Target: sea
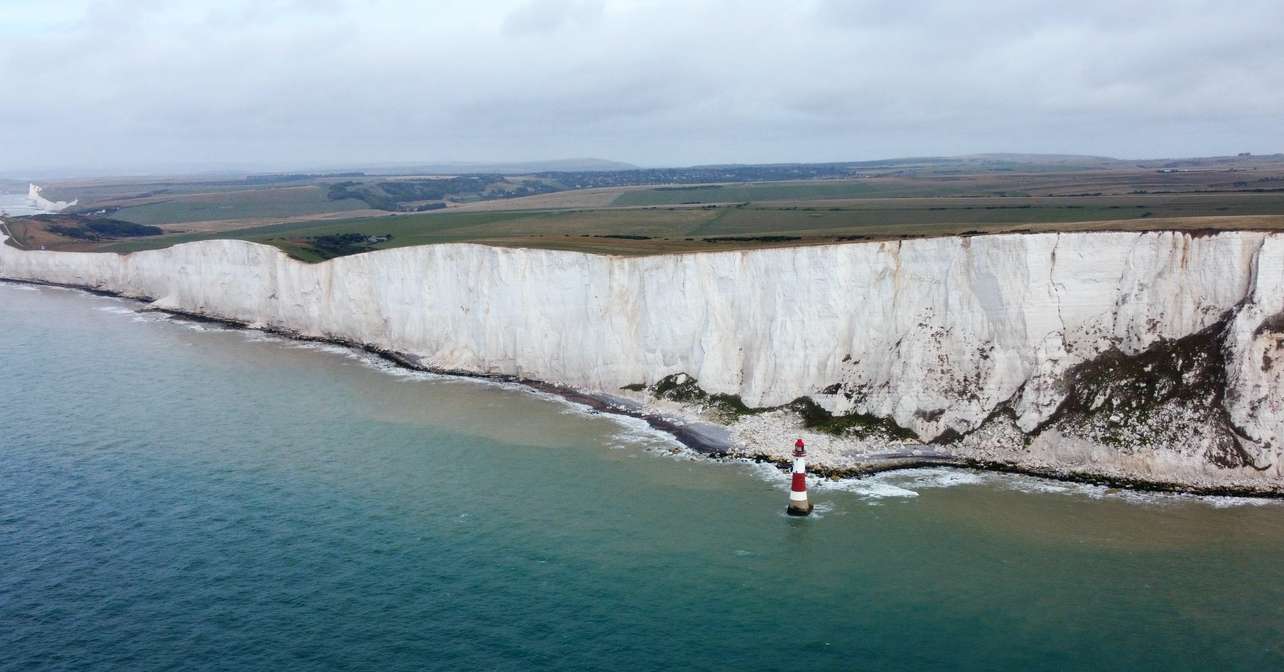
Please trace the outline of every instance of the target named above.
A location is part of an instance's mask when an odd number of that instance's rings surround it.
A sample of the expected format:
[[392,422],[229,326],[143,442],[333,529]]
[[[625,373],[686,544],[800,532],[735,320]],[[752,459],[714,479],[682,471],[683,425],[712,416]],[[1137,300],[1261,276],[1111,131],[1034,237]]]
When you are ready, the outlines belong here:
[[24,191],[23,193],[0,193],[0,219],[5,215],[18,216],[37,214],[45,212],[37,208],[27,199],[27,195]]
[[770,465],[705,459],[635,419],[608,415],[520,386],[410,372],[352,350],[139,312],[142,304],[65,289],[0,284],[0,670],[1284,670],[1284,504],[1264,499],[1160,495],[965,470],[918,469],[857,480],[811,482],[815,515],[786,517],[788,477]]

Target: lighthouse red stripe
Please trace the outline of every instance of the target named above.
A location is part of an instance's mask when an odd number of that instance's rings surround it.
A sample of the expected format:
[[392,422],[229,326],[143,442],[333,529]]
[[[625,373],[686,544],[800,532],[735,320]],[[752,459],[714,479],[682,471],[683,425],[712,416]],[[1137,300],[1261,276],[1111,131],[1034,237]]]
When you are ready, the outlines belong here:
[[806,487],[805,474],[801,473],[793,473],[792,480],[791,490],[795,492],[806,492]]

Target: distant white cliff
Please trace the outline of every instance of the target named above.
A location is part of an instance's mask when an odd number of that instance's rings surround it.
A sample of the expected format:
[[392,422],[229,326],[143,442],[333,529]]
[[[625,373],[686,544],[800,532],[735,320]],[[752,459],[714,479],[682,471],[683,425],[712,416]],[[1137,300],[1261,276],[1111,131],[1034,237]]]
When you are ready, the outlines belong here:
[[53,201],[49,200],[42,195],[42,187],[30,183],[27,198],[32,207],[35,209],[47,212],[58,212],[70,207],[74,206],[78,203],[78,199],[69,202],[63,201]]
[[859,414],[891,421],[921,438],[976,451],[995,443],[994,455],[1014,464],[1069,465],[1069,470],[1198,485],[1284,490],[1284,235],[1248,231],[1206,235],[1154,232],[975,236],[634,258],[460,244],[401,248],[352,256],[312,265],[292,260],[275,248],[239,241],[207,241],[127,255],[22,251],[0,244],[0,277],[83,286],[152,300],[154,306],[403,353],[437,369],[518,376],[612,394],[627,385],[651,385],[673,374],[689,373],[708,394],[736,395],[750,407],[776,406],[806,396],[836,415]]

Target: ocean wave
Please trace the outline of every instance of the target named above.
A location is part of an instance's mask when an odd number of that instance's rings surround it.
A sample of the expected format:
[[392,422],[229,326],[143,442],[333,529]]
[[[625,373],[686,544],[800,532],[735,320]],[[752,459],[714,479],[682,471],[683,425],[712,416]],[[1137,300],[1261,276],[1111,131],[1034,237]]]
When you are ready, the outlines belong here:
[[1087,483],[1066,482],[1022,474],[989,474],[987,480],[998,487],[1029,494],[1050,494],[1075,496],[1098,500],[1117,500],[1139,505],[1154,506],[1167,506],[1181,504],[1200,504],[1219,509],[1241,507],[1277,506],[1284,503],[1278,499],[1180,493],[1154,492]]
[[693,455],[700,455],[695,451],[691,450],[671,434],[654,428],[646,420],[631,416],[615,414],[600,414],[615,425],[618,429],[612,433],[611,438],[629,445],[639,446],[645,449],[663,450],[671,454],[675,451],[684,452]]
[[117,305],[104,305],[102,306],[96,306],[94,310],[111,314],[126,315],[135,315],[138,311],[133,309]]
[[952,468],[929,467],[886,472],[869,478],[873,480],[892,483],[908,489],[922,489],[945,488],[986,483],[988,479],[985,474],[973,470]]
[[772,464],[763,462],[758,462],[745,459],[733,460],[733,463],[740,465],[750,476],[773,485],[780,489],[788,490],[790,482],[790,475]]
[[[808,475],[807,484],[809,492],[822,497],[829,493],[840,493],[857,496],[872,503],[888,498],[911,498],[919,495],[916,491],[890,482],[878,475],[862,478],[828,479]],[[770,484],[777,490],[787,492],[791,486],[792,477],[790,473],[770,463],[744,461],[743,465],[745,470],[750,476]],[[830,502],[824,505],[831,506]]]
[[917,497],[919,493],[913,490],[880,479],[875,476],[861,479],[844,479],[833,481],[827,481],[820,484],[815,489],[820,492],[842,492],[856,495],[868,499],[903,498]]
[[[836,479],[821,479],[808,476],[808,489],[820,497],[827,493],[842,493],[858,497],[870,504],[877,504],[884,500],[907,499],[919,496],[921,491],[954,487],[980,485],[1032,495],[1050,495],[1071,496],[1097,500],[1120,501],[1140,506],[1203,505],[1219,509],[1284,505],[1284,501],[1275,499],[1142,491],[1096,484],[1061,481],[1035,476],[938,467],[891,471],[860,478]],[[770,464],[760,463],[748,469],[753,476],[772,484],[778,489],[789,490],[790,474]]]
[[[813,504],[813,508],[809,517],[813,519],[822,519],[831,514],[838,514],[842,511],[837,509],[832,502],[819,502]],[[785,515],[789,515],[786,511]]]

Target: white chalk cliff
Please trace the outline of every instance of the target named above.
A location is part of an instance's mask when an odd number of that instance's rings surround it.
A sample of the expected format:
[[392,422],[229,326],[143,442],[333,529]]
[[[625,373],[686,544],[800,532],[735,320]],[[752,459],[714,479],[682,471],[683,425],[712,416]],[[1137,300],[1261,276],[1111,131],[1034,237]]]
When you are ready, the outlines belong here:
[[[808,395],[835,414],[858,413],[891,419],[925,439],[955,440],[972,435],[1000,414],[1040,445],[1087,445],[1100,463],[1146,479],[1284,488],[1284,235],[1248,231],[1201,235],[1162,232],[975,236],[634,258],[460,244],[398,248],[305,265],[270,247],[239,241],[207,241],[129,255],[24,251],[0,244],[0,277],[82,286],[152,300],[158,308],[212,316],[314,337],[343,340],[409,355],[434,368],[519,376],[605,393],[683,372],[695,377],[705,392],[738,395],[750,407],[774,406]],[[1127,427],[1134,412],[1177,428],[1176,415],[1203,427],[1148,443]]]
[[59,212],[78,203],[78,199],[69,202],[63,201],[52,201],[46,198],[42,194],[42,188],[34,184],[29,184],[27,199],[32,208],[46,212]]

